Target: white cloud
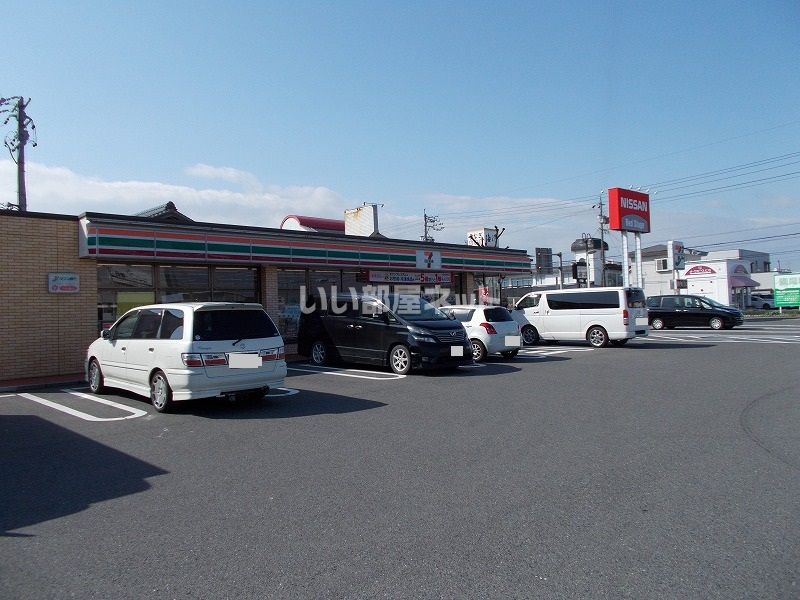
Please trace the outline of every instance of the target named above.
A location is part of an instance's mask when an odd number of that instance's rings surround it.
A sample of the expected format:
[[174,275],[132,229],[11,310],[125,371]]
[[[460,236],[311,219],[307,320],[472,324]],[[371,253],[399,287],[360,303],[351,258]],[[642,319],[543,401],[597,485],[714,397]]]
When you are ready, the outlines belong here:
[[[28,163],[26,182],[28,211],[76,215],[86,212],[99,212],[129,215],[172,201],[179,210],[194,220],[212,222],[270,227],[277,227],[287,214],[299,214],[341,219],[349,203],[333,190],[320,186],[271,186],[261,191],[236,191],[193,187],[143,181],[108,181],[79,174],[62,167],[52,167],[36,163]],[[16,165],[10,160],[0,161],[0,202],[16,202]],[[256,183],[255,178],[244,172],[233,169],[197,165],[191,168],[195,174],[203,173],[230,181]]]
[[263,189],[261,183],[256,176],[251,173],[230,167],[219,167],[203,164],[196,164],[185,169],[186,174],[196,177],[206,179],[218,179],[241,185],[246,192],[259,192]]

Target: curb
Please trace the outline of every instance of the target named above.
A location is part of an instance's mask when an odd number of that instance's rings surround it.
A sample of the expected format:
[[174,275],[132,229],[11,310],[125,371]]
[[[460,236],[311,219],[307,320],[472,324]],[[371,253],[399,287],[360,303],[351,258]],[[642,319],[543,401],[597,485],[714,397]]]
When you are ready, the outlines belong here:
[[83,385],[87,385],[85,380],[79,379],[81,380],[67,380],[56,382],[45,382],[35,383],[37,382],[4,385],[0,385],[0,393],[8,393],[30,391],[62,387],[70,387]]

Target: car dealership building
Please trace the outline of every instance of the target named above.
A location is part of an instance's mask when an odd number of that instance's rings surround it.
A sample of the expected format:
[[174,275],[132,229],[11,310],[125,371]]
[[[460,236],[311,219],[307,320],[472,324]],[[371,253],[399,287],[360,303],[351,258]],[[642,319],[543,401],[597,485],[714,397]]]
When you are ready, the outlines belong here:
[[0,382],[24,378],[81,373],[86,349],[103,327],[107,327],[130,307],[157,302],[199,301],[260,302],[280,328],[290,354],[294,351],[302,293],[329,294],[380,287],[388,290],[413,289],[468,300],[499,296],[502,277],[531,274],[530,257],[521,250],[391,239],[380,236],[361,237],[328,230],[294,230],[195,222],[169,204],[136,216],[90,213],[74,216],[0,210],[0,246],[4,262],[0,277]]

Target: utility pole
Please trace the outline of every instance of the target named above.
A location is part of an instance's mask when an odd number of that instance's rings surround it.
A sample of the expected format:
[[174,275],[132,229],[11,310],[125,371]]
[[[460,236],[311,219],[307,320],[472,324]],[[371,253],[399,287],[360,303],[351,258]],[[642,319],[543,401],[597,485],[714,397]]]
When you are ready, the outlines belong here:
[[606,278],[605,274],[606,270],[605,252],[604,248],[605,244],[604,240],[605,226],[608,222],[608,217],[604,215],[603,192],[601,190],[599,204],[594,207],[599,207],[599,214],[598,218],[599,222],[600,238],[600,250],[601,272],[601,286],[606,287]]
[[429,231],[441,231],[444,229],[444,225],[441,221],[438,216],[428,216],[424,208],[424,234],[422,238],[422,241],[427,243],[436,241],[429,233]]
[[17,123],[16,133],[7,135],[4,142],[11,155],[12,159],[17,164],[18,200],[16,207],[20,212],[27,212],[27,201],[25,181],[25,158],[24,151],[30,137],[27,129],[29,125],[34,134],[33,147],[37,145],[35,130],[35,125],[25,111],[30,101],[20,96],[14,96],[7,98],[0,98],[0,114],[9,113],[3,122],[3,126],[7,125],[11,119],[16,119]]

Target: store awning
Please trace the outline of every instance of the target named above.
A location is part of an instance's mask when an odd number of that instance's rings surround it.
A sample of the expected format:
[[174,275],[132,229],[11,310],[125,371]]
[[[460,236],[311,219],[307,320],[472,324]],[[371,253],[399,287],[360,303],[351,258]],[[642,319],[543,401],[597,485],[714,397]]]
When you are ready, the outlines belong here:
[[729,280],[731,288],[759,287],[760,283],[751,278],[744,276],[731,276]]

